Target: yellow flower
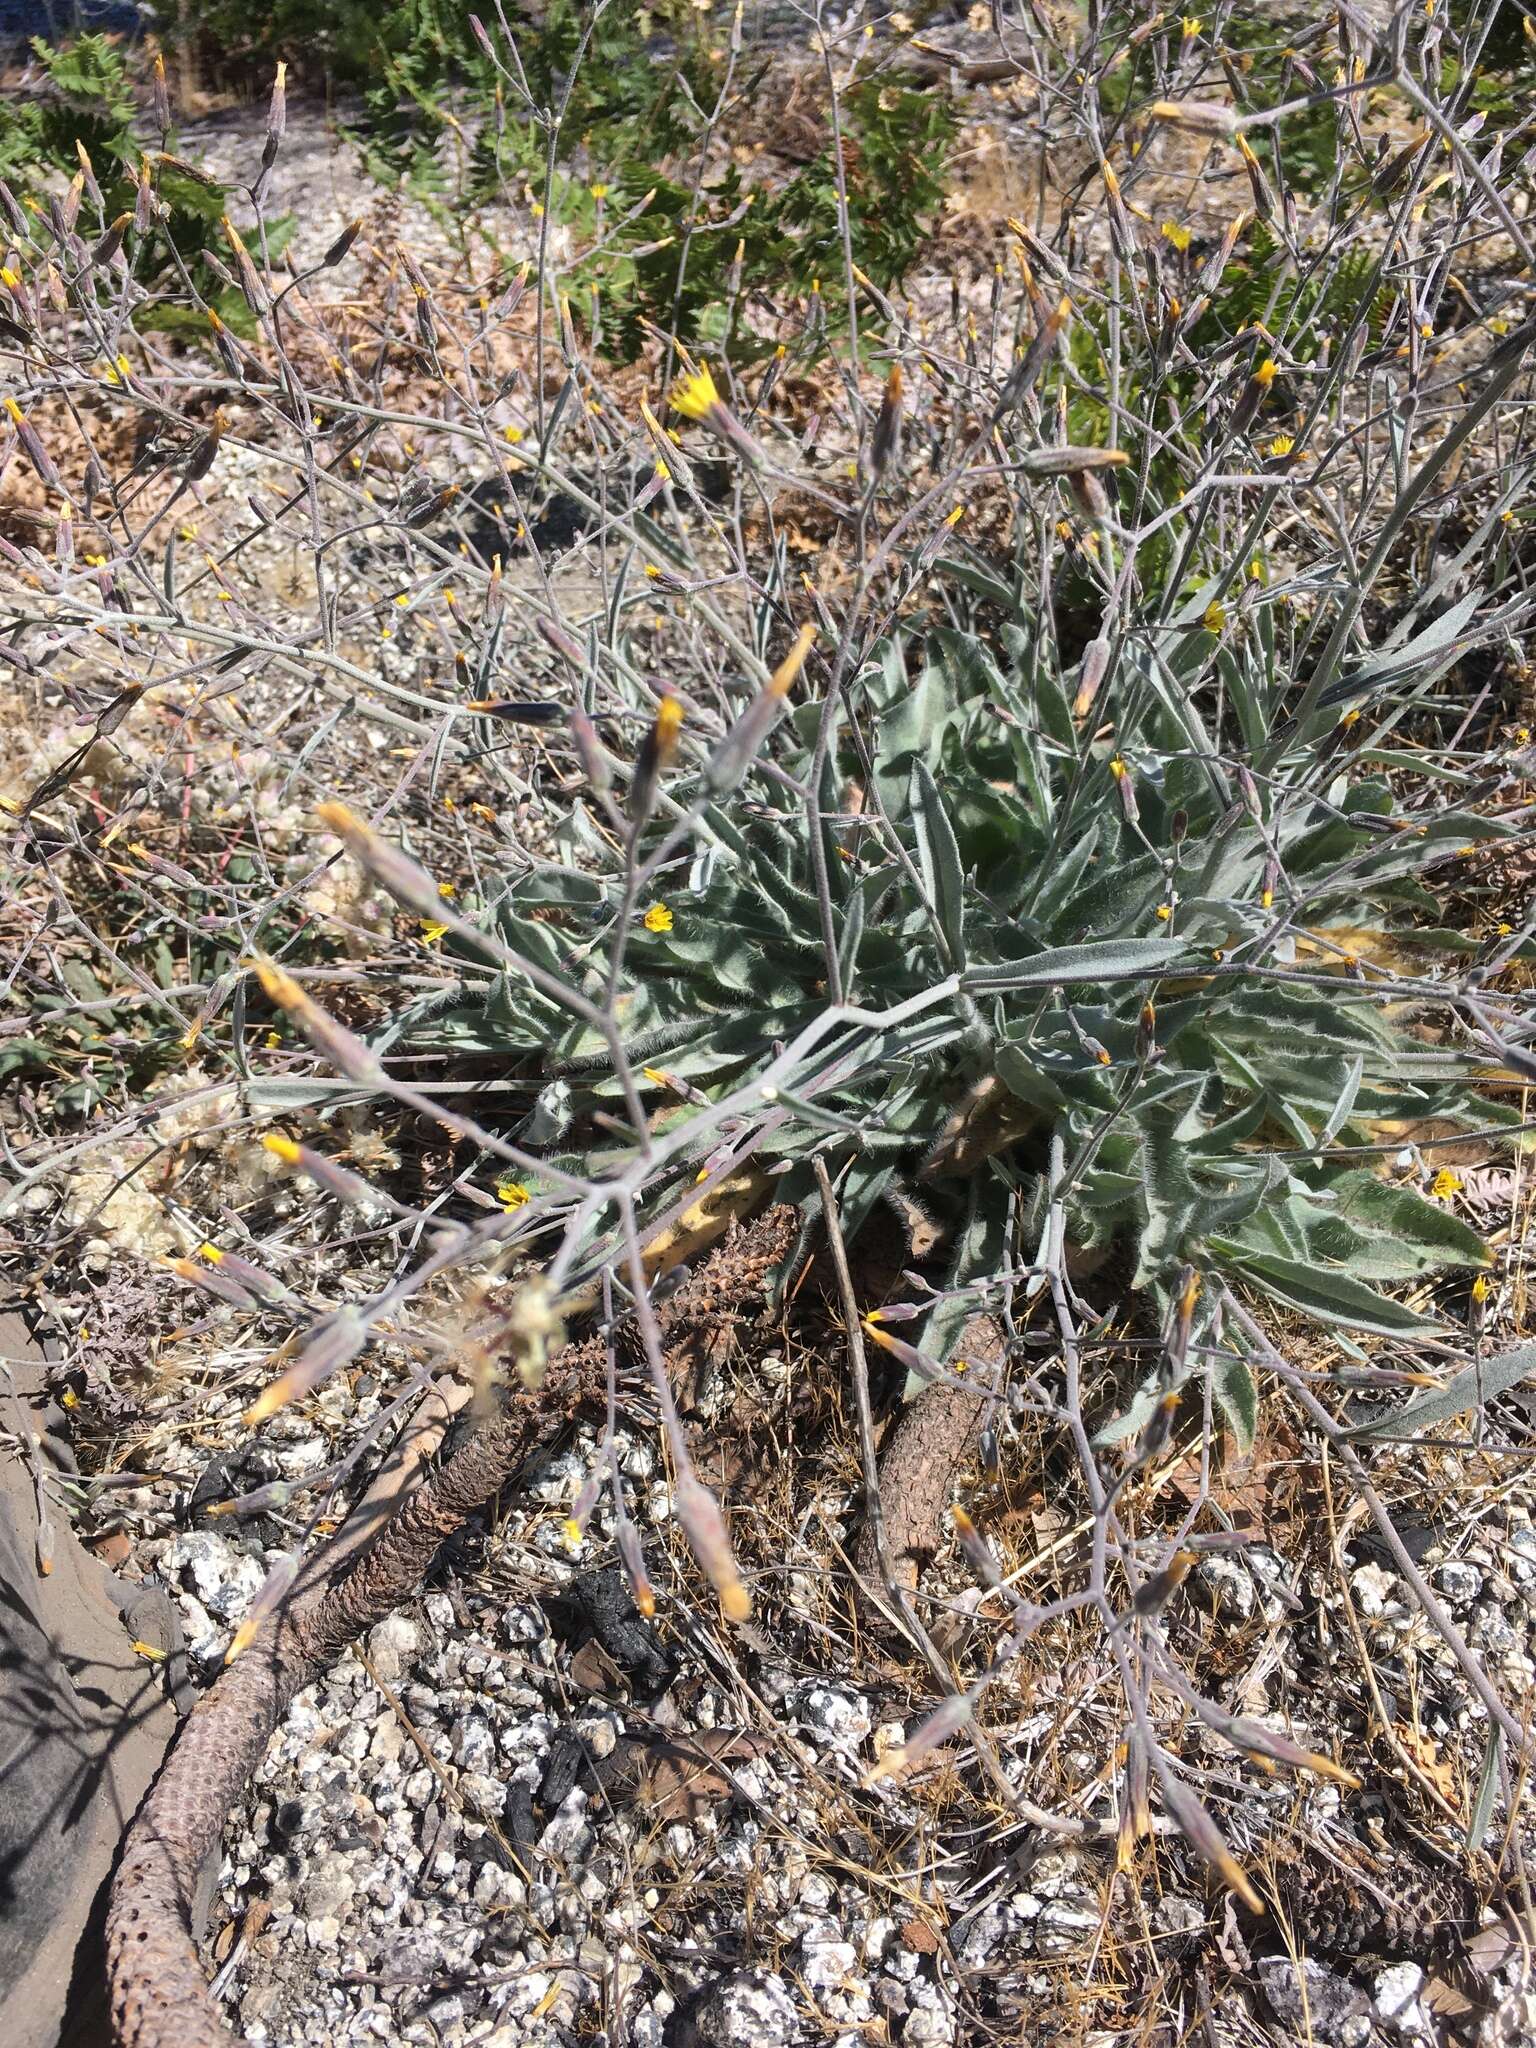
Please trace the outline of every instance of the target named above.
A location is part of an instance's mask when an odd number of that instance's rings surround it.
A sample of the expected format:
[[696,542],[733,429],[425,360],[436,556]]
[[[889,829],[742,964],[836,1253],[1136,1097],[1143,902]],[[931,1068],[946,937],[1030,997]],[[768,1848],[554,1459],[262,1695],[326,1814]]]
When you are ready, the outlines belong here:
[[1293,437],[1283,433],[1274,437],[1267,445],[1265,452],[1271,457],[1277,459],[1284,458],[1293,452],[1295,445]]
[[1159,920],[1170,921],[1173,915],[1172,906],[1166,903],[1156,906],[1156,915]]
[[1192,239],[1191,231],[1185,226],[1169,221],[1161,223],[1161,233],[1180,254],[1185,253],[1189,249]]
[[1203,23],[1200,18],[1187,15],[1181,18],[1181,31],[1184,39],[1192,39],[1199,33]]
[[1464,1183],[1461,1177],[1450,1168],[1443,1168],[1435,1174],[1429,1190],[1431,1197],[1438,1200],[1448,1200],[1463,1189]]
[[652,933],[662,934],[672,931],[674,922],[673,914],[669,908],[658,902],[649,908],[643,920],[645,928]]
[[1213,601],[1206,609],[1202,618],[1204,629],[1213,634],[1219,634],[1224,626],[1226,619],[1225,609],[1220,603]]
[[510,443],[518,443],[524,436],[524,431],[520,426],[509,424],[503,428],[504,438]]
[[509,1178],[498,1182],[495,1190],[497,1199],[508,1212],[514,1211],[525,1205],[530,1199],[530,1192],[526,1186]]
[[595,201],[601,202],[607,198],[610,188],[606,183],[594,183],[590,188],[591,195]]
[[1492,1291],[1491,1284],[1485,1275],[1478,1275],[1472,1284],[1471,1293],[1473,1301],[1480,1305],[1486,1302]]
[[704,420],[715,406],[720,405],[720,398],[711,373],[707,366],[701,366],[691,373],[680,377],[674,384],[670,397],[671,406],[686,418],[697,421]]
[[433,920],[423,919],[421,925],[423,936],[427,943],[432,944],[442,939],[446,933],[448,928],[445,923]]

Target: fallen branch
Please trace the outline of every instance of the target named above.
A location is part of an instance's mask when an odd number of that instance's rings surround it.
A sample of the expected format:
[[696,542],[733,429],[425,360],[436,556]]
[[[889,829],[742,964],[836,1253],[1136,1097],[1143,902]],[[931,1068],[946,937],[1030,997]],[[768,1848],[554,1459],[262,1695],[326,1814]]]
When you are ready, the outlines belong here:
[[[418,1587],[444,1541],[518,1472],[597,1384],[597,1347],[583,1344],[557,1358],[537,1396],[516,1392],[436,1474],[421,1483],[392,1517],[370,1495],[340,1538],[350,1553],[341,1578],[331,1578],[329,1551],[319,1555],[296,1597],[199,1701],[128,1833],[112,1894],[107,1926],[108,1976],[114,2024],[123,2048],[230,2048],[241,2039],[226,2025],[211,1997],[193,1937],[193,1904],[202,1867],[287,1705],[359,1635],[385,1617]],[[357,1515],[381,1525],[364,1548],[356,1546]]]

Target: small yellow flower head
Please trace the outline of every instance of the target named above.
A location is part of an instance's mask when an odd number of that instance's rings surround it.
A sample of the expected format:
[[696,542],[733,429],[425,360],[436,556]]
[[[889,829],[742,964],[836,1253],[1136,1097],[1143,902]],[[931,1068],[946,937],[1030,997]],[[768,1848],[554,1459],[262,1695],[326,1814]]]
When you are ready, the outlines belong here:
[[1482,1306],[1490,1297],[1492,1290],[1492,1285],[1486,1275],[1479,1274],[1473,1282],[1471,1290],[1471,1298],[1477,1305]]
[[1203,23],[1200,18],[1187,15],[1181,18],[1181,30],[1183,39],[1190,40],[1199,34]]
[[301,1148],[294,1141],[282,1134],[273,1133],[264,1135],[262,1141],[263,1147],[286,1165],[295,1166],[301,1162]]
[[1161,224],[1160,233],[1181,254],[1187,252],[1191,244],[1192,238],[1191,230],[1184,226],[1167,220]]
[[1275,459],[1283,459],[1294,452],[1295,445],[1293,437],[1283,433],[1274,437],[1267,445],[1265,451],[1268,456]]
[[675,382],[670,397],[671,406],[686,418],[697,421],[706,419],[713,408],[722,403],[711,372],[707,366],[700,366],[692,372],[681,377]]
[[1109,770],[1117,781],[1123,779],[1127,772],[1126,764],[1123,758],[1116,756],[1109,761]]
[[504,1179],[498,1183],[495,1190],[497,1199],[508,1212],[515,1211],[525,1205],[530,1199],[530,1192],[526,1186],[512,1179]]
[[446,933],[448,928],[446,924],[436,920],[422,919],[421,926],[423,937],[427,943],[434,944],[441,940]]
[[673,914],[667,906],[659,902],[652,905],[645,914],[643,922],[646,929],[654,934],[664,934],[672,931],[674,922]]
[[1173,914],[1172,905],[1165,903],[1157,906],[1156,911],[1156,917],[1162,921],[1170,921]]
[[1206,609],[1202,617],[1202,623],[1205,629],[1213,634],[1220,634],[1226,622],[1226,613],[1224,607],[1218,602],[1213,601]]
[[665,754],[669,756],[677,741],[684,719],[684,709],[681,699],[669,693],[663,696],[658,706],[656,718],[656,729],[659,742]]
[[1272,358],[1265,358],[1257,367],[1253,374],[1255,382],[1266,389],[1272,384],[1278,372],[1278,366]]
[[1461,1177],[1450,1168],[1443,1168],[1435,1174],[1429,1190],[1431,1197],[1438,1200],[1448,1200],[1463,1189],[1464,1183]]

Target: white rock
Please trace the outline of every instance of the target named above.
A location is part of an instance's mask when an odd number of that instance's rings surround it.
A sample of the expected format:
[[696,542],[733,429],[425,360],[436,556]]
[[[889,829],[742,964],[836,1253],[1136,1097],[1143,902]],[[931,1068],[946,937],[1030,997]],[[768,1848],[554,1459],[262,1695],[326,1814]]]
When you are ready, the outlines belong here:
[[1388,1967],[1377,1974],[1374,1985],[1376,2010],[1382,2020],[1406,2034],[1426,2034],[1432,2032],[1429,2017],[1418,2000],[1425,1982],[1425,1973],[1419,1965],[1411,1962],[1401,1962]]
[[1371,1620],[1402,1612],[1401,1583],[1377,1564],[1367,1563],[1356,1568],[1350,1575],[1351,1590],[1360,1613]]
[[474,1716],[467,1716],[456,1723],[453,1731],[451,1753],[453,1761],[466,1771],[488,1772],[494,1767],[496,1759],[496,1743],[490,1727],[485,1720]]
[[790,1702],[791,1717],[823,1748],[853,1750],[873,1732],[873,1718],[868,1702],[861,1696],[818,1681],[797,1689]]
[[580,1860],[592,1843],[592,1831],[586,1820],[586,1794],[579,1786],[569,1794],[558,1812],[545,1828],[538,1844],[540,1854],[568,1867]]
[[395,1712],[387,1710],[376,1719],[372,1725],[368,1753],[378,1761],[397,1762],[406,1744],[405,1732]]
[[466,1772],[460,1777],[459,1790],[467,1807],[486,1821],[499,1820],[505,1806],[506,1794],[505,1782],[499,1777],[485,1772]]
[[383,1681],[392,1686],[397,1685],[410,1667],[420,1649],[420,1632],[415,1622],[405,1615],[397,1613],[388,1616],[370,1631],[367,1645],[369,1658]]
[[1475,1601],[1483,1590],[1484,1575],[1477,1566],[1462,1560],[1448,1560],[1439,1567],[1436,1576],[1437,1587],[1453,1608],[1465,1607]]
[[1223,1619],[1237,1621],[1246,1620],[1252,1615],[1256,1604],[1256,1594],[1252,1579],[1245,1565],[1236,1559],[1217,1553],[1202,1556],[1195,1573],[1197,1603],[1203,1597]]
[[188,1587],[213,1617],[232,1626],[243,1619],[267,1575],[259,1560],[243,1555],[225,1538],[210,1531],[196,1530],[178,1533],[161,1556],[161,1574]]
[[794,2001],[784,1979],[777,1974],[758,1974],[741,1972],[712,1984],[691,2014],[697,2038],[714,2048],[789,2048],[801,2038]]
[[910,1994],[912,2003],[901,2038],[904,2048],[951,2048],[957,2037],[954,2014],[936,1986],[924,1979],[913,1983]]

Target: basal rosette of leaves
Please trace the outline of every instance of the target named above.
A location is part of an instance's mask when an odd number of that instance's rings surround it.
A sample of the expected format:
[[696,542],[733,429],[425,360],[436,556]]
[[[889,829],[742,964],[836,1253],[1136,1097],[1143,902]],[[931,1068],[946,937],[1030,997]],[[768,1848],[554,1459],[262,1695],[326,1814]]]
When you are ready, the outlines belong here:
[[[1229,639],[1177,624],[1122,643],[1114,663],[1115,743],[1086,738],[1044,640],[1010,624],[994,638],[940,627],[921,644],[883,643],[857,675],[826,760],[819,803],[845,1004],[833,1010],[805,799],[822,705],[807,701],[781,723],[748,783],[721,804],[703,802],[708,738],[680,757],[667,789],[677,807],[700,803],[695,834],[647,884],[671,913],[670,930],[627,893],[624,851],[579,804],[563,827],[562,856],[507,879],[482,914],[507,943],[601,1005],[621,916],[628,913],[616,1008],[624,1045],[673,1144],[647,1195],[653,1218],[686,1199],[698,1178],[748,1161],[814,1221],[813,1151],[842,1171],[843,1227],[853,1233],[893,1191],[916,1197],[947,1226],[947,1284],[913,1337],[927,1358],[945,1360],[988,1277],[1030,1263],[1046,1226],[1052,1155],[1070,1243],[1127,1247],[1133,1286],[1166,1307],[1185,1265],[1346,1329],[1406,1335],[1438,1327],[1393,1297],[1398,1284],[1487,1263],[1478,1237],[1443,1206],[1390,1177],[1382,1129],[1501,1126],[1513,1114],[1477,1092],[1474,1059],[1415,1033],[1416,1002],[1385,973],[1341,960],[1345,946],[1408,926],[1434,908],[1421,877],[1438,862],[1507,827],[1469,812],[1398,813],[1390,783],[1368,765],[1299,748],[1258,781],[1239,771],[1201,722],[1201,684],[1220,670],[1239,724],[1266,733],[1283,689],[1285,611],[1264,605]],[[537,1096],[517,1140],[586,1175],[597,1174],[624,1104],[603,1040],[515,975],[399,1016],[389,1048],[506,1056]],[[1216,1394],[1240,1441],[1252,1437],[1255,1392],[1242,1366],[1227,1366]],[[1419,924],[1410,935],[1428,960],[1465,942]]]

